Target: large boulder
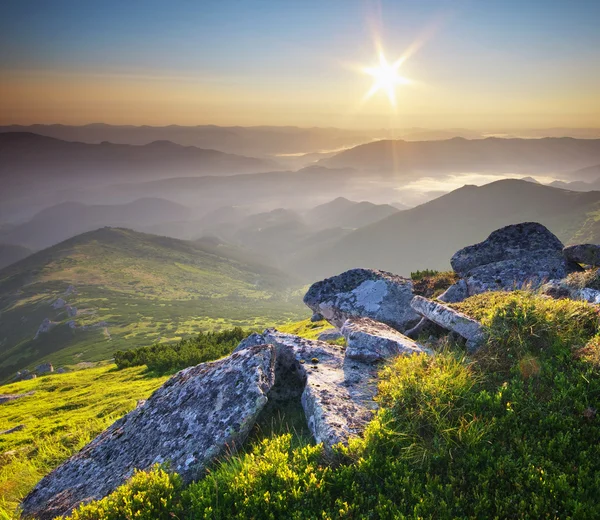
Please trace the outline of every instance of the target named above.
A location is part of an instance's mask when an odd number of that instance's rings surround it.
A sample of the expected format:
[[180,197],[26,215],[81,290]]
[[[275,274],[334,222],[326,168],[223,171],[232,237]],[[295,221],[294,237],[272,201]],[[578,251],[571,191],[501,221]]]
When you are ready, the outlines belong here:
[[412,288],[412,281],[388,272],[369,269],[352,269],[341,274],[315,283],[309,289],[304,298],[304,302],[313,312],[321,314],[324,318],[337,328],[341,328],[345,321],[351,317],[367,317],[386,324],[402,332],[418,322],[419,318],[409,305],[413,297]]
[[226,451],[241,444],[253,426],[258,415],[268,401],[267,395],[274,384],[274,348],[269,345],[259,345],[242,350],[222,360],[203,364],[180,371],[153,394],[144,405],[137,408],[116,422],[75,455],[41,480],[22,503],[24,517],[48,519],[67,514],[80,503],[104,497],[128,479],[135,469],[147,469],[157,463],[168,463],[170,468],[180,474],[186,483],[201,476],[207,464]]
[[596,267],[600,266],[600,245],[590,244],[578,244],[580,245],[575,245],[564,248],[563,253],[566,259],[581,264],[590,265]]
[[347,358],[370,363],[386,360],[399,355],[407,355],[431,352],[404,335],[384,324],[368,318],[361,318],[357,317],[348,319],[344,324],[341,331],[347,341],[346,354]]
[[454,332],[464,338],[467,342],[467,347],[470,352],[474,352],[482,345],[486,338],[485,329],[480,323],[464,314],[438,302],[416,295],[412,302],[413,307],[417,313],[447,330]]
[[287,383],[294,389],[298,380],[302,386],[301,402],[309,429],[317,443],[322,443],[327,450],[337,443],[347,444],[349,438],[361,435],[366,425],[372,417],[376,406],[373,398],[376,392],[377,368],[373,365],[345,358],[343,350],[339,347],[320,341],[308,340],[294,335],[282,333],[272,329],[266,329],[263,335],[263,341],[275,346],[279,374],[286,374]]
[[469,295],[496,290],[513,290],[526,287],[536,288],[551,279],[561,279],[571,272],[578,269],[577,265],[565,259],[563,255],[563,245],[557,237],[541,224],[529,222],[505,227],[493,232],[485,241],[462,249],[452,257],[451,264],[454,270],[465,279]]

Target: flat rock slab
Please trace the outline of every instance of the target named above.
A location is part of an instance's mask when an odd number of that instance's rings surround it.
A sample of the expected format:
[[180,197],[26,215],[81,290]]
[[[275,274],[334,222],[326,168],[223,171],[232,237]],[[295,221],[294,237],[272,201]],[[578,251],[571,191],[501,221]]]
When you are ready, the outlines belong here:
[[282,333],[272,329],[268,329],[263,333],[264,341],[275,346],[278,362],[285,359],[293,372],[298,372],[304,385],[301,400],[309,428],[316,442],[321,443],[328,449],[339,443],[347,443],[349,438],[361,435],[366,425],[370,421],[377,406],[373,399],[377,390],[377,368],[373,365],[345,358],[343,350],[339,347],[330,345],[324,342],[304,339],[294,335]]
[[[551,279],[561,279],[571,272],[580,268],[576,264],[567,260],[563,254],[563,243],[540,223],[529,222],[505,227],[495,231],[483,242],[461,249],[451,259],[452,268],[466,281],[468,295],[489,291],[522,289],[521,288],[536,288]],[[447,296],[443,299],[451,301]],[[454,297],[463,295],[449,295]]]
[[406,336],[386,325],[368,318],[349,318],[344,324],[341,331],[347,341],[346,358],[371,363],[386,360],[401,355],[409,355],[421,353],[431,353],[428,349],[418,344]]
[[485,329],[479,322],[447,306],[420,296],[415,296],[412,302],[413,309],[419,314],[440,326],[446,329],[456,333],[467,340],[467,347],[469,351],[473,352],[479,348],[486,339]]
[[563,253],[566,259],[581,264],[590,265],[596,267],[600,266],[600,245],[590,244],[582,244],[565,247]]
[[321,314],[324,318],[337,328],[341,328],[346,320],[351,317],[367,317],[386,324],[398,330],[403,331],[415,325],[420,319],[409,306],[413,296],[412,289],[412,281],[388,272],[369,269],[353,269],[336,276],[317,282],[310,287],[304,298],[304,302],[313,312]]
[[180,371],[155,392],[144,404],[117,421],[78,453],[41,480],[22,503],[24,518],[48,519],[67,514],[80,503],[104,497],[129,478],[135,469],[147,469],[156,463],[168,463],[171,470],[178,472],[186,483],[201,476],[208,463],[227,450],[239,446],[245,439],[268,400],[267,395],[274,383],[274,347],[261,345],[240,351],[222,360],[203,364]]

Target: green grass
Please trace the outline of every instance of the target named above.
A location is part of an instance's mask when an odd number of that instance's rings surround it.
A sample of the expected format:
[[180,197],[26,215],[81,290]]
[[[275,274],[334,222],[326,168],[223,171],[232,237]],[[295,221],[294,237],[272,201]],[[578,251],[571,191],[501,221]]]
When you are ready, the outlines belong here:
[[380,373],[379,396],[380,409],[362,437],[326,457],[320,445],[294,443],[292,434],[276,432],[269,438],[258,438],[245,453],[217,462],[203,479],[184,488],[177,477],[157,469],[137,476],[106,499],[81,507],[72,517],[77,519],[124,518],[234,519],[251,518],[329,519],[338,518],[599,518],[600,510],[597,494],[600,484],[600,424],[596,412],[600,407],[600,343],[597,308],[568,300],[555,301],[525,293],[492,293],[469,299],[460,306],[463,311],[482,320],[489,327],[489,340],[480,354],[470,358],[458,347],[443,348],[430,358],[424,355],[397,358]]
[[135,407],[137,400],[145,398],[165,381],[164,377],[151,377],[145,374],[145,367],[132,368],[118,371],[113,364],[100,367],[60,374],[51,375],[0,387],[0,394],[18,394],[33,391],[33,395],[25,397],[0,405],[0,431],[22,424],[26,427],[22,431],[0,436],[0,515],[10,518],[19,501],[35,484],[44,475],[82,447],[117,419]]
[[[281,272],[257,263],[225,248],[143,234],[127,230],[106,228],[73,238],[0,271],[0,382],[19,370],[46,361],[59,365],[108,359],[116,350],[125,350],[158,342],[176,341],[197,333],[235,327],[255,329],[300,319],[306,312],[301,300],[302,289]],[[76,317],[69,317],[65,309],[53,309],[51,305],[60,297],[77,310]],[[34,340],[39,325],[46,317],[57,323],[56,327]],[[68,285],[75,285],[76,294],[64,295]],[[66,324],[73,319],[78,328],[72,329]]]

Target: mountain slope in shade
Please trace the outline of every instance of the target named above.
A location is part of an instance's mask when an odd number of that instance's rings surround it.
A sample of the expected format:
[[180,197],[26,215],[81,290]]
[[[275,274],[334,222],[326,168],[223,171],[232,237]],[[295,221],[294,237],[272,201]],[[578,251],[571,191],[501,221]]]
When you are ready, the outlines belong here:
[[22,259],[30,255],[33,251],[26,247],[20,245],[0,243],[0,269],[1,269]]
[[[115,228],[103,228],[73,238],[36,253],[0,271],[0,380],[20,369],[47,360],[60,364],[107,359],[116,350],[181,338],[205,330],[229,326],[261,327],[300,318],[306,314],[299,293],[294,293],[295,279],[275,269],[256,262],[252,256],[245,256],[241,250],[213,241],[190,242]],[[38,333],[41,324],[49,331]]]
[[547,226],[565,243],[582,239],[600,242],[600,231],[595,223],[600,206],[600,192],[578,193],[518,180],[502,180],[481,187],[465,186],[435,200],[412,209],[400,212],[373,224],[359,229],[339,239],[305,252],[294,260],[290,268],[309,279],[316,279],[356,267],[378,268],[404,275],[421,268],[448,269],[451,256],[460,248],[483,240],[494,230],[506,225],[527,221],[537,221]]
[[189,217],[191,211],[184,206],[160,198],[146,198],[120,205],[88,205],[75,202],[67,202],[45,209],[38,213],[28,222],[13,227],[4,233],[0,230],[0,241],[19,244],[36,249],[40,249],[51,246],[78,234],[106,226],[115,226],[139,229],[161,223],[183,220]]
[[320,229],[325,229],[334,227],[355,228],[359,228],[377,221],[396,213],[398,210],[391,205],[385,204],[375,204],[367,201],[357,202],[351,201],[343,197],[338,197],[332,201],[318,206],[306,212],[305,219],[312,225],[316,226]]
[[451,171],[496,171],[505,173],[516,172],[567,172],[597,164],[600,160],[600,140],[564,138],[517,139],[490,138],[469,140],[462,138],[454,138],[440,141],[420,141],[386,140],[360,145],[319,162],[328,167],[347,167],[374,171],[403,172],[408,173],[421,170],[446,172]]

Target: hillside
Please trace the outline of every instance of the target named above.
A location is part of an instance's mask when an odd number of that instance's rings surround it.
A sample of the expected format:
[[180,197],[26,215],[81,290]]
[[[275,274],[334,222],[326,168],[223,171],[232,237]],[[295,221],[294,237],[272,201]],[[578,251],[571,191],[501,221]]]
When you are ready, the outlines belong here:
[[188,208],[161,198],[148,198],[137,200],[126,204],[102,205],[89,205],[76,202],[67,202],[42,210],[25,223],[14,226],[6,232],[0,231],[0,241],[19,244],[35,249],[45,248],[79,234],[107,226],[133,228],[139,230],[158,224],[187,219],[192,211]]
[[419,171],[495,171],[505,173],[563,172],[568,173],[578,169],[598,164],[600,160],[600,140],[564,138],[517,139],[490,138],[469,140],[462,138],[454,138],[449,140],[423,141],[384,140],[361,145],[339,153],[330,158],[322,160],[318,163],[328,167],[344,167],[375,171],[399,172],[408,174]]
[[600,242],[600,225],[597,220],[600,209],[600,192],[573,192],[518,180],[503,180],[482,186],[466,186],[418,207],[397,213],[380,221],[352,232],[346,236],[305,252],[294,260],[290,268],[309,279],[315,279],[358,266],[376,268],[407,275],[419,269],[428,268],[444,270],[449,267],[449,259],[456,250],[484,239],[494,230],[505,225],[526,221],[535,221],[544,224],[564,242]]
[[[32,250],[26,247],[20,245],[0,243],[0,269],[1,269],[15,262],[24,258],[33,252]],[[0,235],[1,237],[1,230]]]
[[[114,351],[178,338],[205,330],[231,325],[259,327],[304,315],[299,296],[294,295],[294,278],[256,262],[239,250],[211,241],[190,242],[139,233],[124,229],[104,228],[80,235],[37,253],[0,271],[0,355],[0,378],[5,378],[19,369],[46,359],[61,364],[108,359]],[[36,334],[43,322],[50,331]]]

